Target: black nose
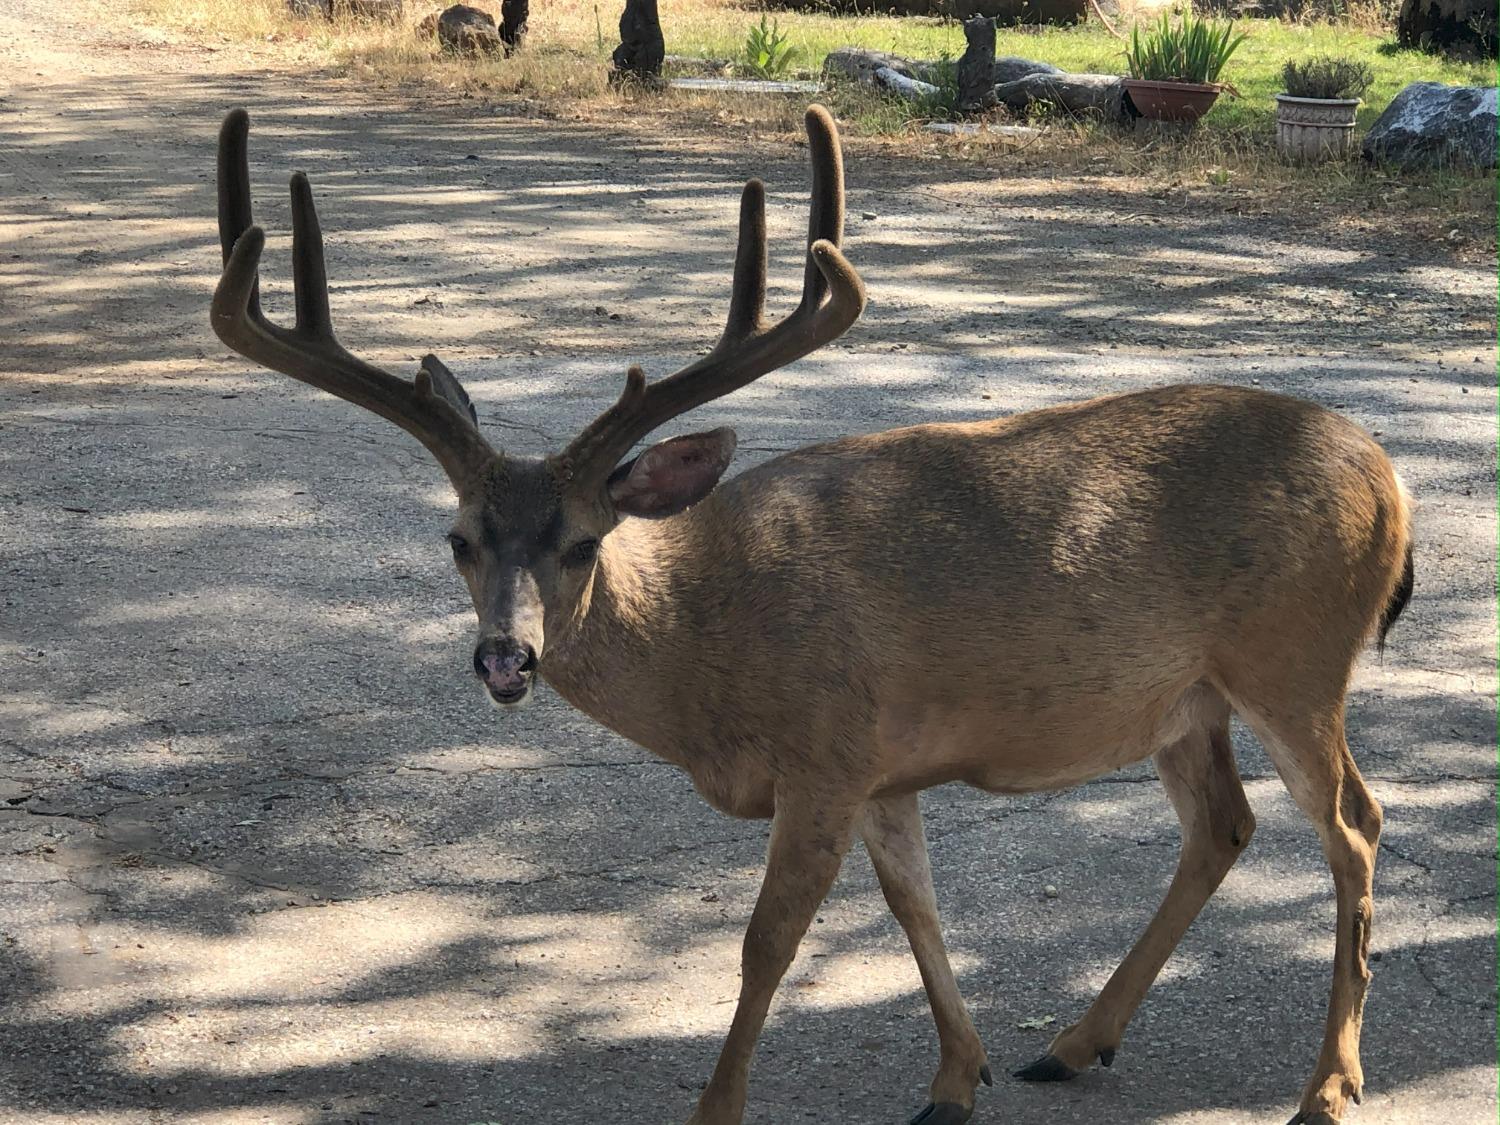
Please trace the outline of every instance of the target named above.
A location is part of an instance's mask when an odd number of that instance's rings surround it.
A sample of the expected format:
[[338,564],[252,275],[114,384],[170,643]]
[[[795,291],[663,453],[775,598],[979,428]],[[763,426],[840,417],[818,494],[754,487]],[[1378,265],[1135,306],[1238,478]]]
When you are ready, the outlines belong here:
[[537,666],[537,660],[534,648],[529,645],[522,645],[510,638],[490,637],[479,642],[473,653],[473,667],[476,675],[495,691],[505,694],[516,692],[526,687]]

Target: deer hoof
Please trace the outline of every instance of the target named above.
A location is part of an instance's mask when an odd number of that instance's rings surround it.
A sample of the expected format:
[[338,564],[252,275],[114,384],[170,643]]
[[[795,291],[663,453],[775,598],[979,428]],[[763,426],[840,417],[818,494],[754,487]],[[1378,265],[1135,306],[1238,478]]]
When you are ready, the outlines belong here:
[[957,1103],[949,1102],[929,1103],[912,1119],[908,1125],[961,1125],[969,1120],[973,1112],[972,1107],[965,1107]]
[[1030,1082],[1056,1082],[1069,1080],[1080,1074],[1051,1053],[1043,1056],[1027,1066],[1013,1072],[1013,1077]]
[[1291,1118],[1287,1125],[1340,1125],[1339,1119],[1324,1111],[1300,1111]]
[[1099,1051],[1098,1056],[1099,1062],[1106,1068],[1111,1067],[1117,1052],[1114,1048],[1104,1048]]

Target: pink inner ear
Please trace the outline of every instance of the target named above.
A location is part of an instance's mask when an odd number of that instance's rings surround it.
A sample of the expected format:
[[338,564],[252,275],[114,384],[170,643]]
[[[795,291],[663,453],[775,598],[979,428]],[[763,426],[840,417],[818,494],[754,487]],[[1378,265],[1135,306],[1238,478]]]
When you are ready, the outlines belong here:
[[667,516],[683,510],[707,495],[728,466],[736,444],[734,433],[726,428],[707,433],[687,435],[671,439],[648,448],[633,462],[622,478],[611,483],[609,490],[612,502],[621,513],[649,518]]

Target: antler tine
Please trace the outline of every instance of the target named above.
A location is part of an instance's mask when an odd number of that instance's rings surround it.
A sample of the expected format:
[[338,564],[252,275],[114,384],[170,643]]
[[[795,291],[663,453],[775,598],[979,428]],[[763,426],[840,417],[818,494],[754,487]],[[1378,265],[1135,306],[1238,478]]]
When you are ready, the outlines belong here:
[[297,330],[308,337],[336,340],[332,327],[323,240],[309,181],[304,173],[298,172],[291,177],[290,184],[293,237],[292,256]]
[[[218,202],[218,221],[223,262],[227,265],[236,242],[252,225],[253,219],[248,164],[248,114],[243,108],[237,108],[227,113],[219,134],[217,168]],[[249,309],[255,317],[259,318],[258,284],[254,284],[249,299]]]
[[291,178],[296,327],[288,330],[265,319],[259,303],[258,267],[266,236],[253,222],[248,167],[248,115],[240,108],[227,115],[218,139],[219,225],[225,265],[211,307],[211,326],[224,343],[249,359],[370,410],[407,430],[433,454],[455,485],[461,487],[478,468],[496,456],[467,415],[435,387],[433,377],[424,367],[410,383],[354,357],[338,342],[332,326],[322,237],[310,184],[301,172]]
[[[809,249],[820,239],[841,247],[845,213],[844,180],[842,154],[836,127],[831,114],[821,105],[810,105],[805,116],[812,167],[812,204],[810,209],[808,243]],[[828,293],[823,275],[810,257],[805,269],[802,308],[816,309]]]
[[587,427],[565,451],[564,458],[574,475],[590,480],[604,479],[640,438],[673,417],[734,390],[831,342],[848,329],[864,310],[865,294],[860,275],[837,248],[842,236],[844,210],[842,161],[836,127],[828,110],[814,104],[807,111],[806,120],[813,171],[808,250],[802,298],[795,312],[772,327],[762,321],[766,282],[766,243],[763,188],[757,179],[748,182],[743,193],[730,307],[723,336],[706,356],[649,386],[639,368],[632,367],[619,401]]
[[730,342],[748,338],[762,331],[767,284],[767,241],[764,204],[765,192],[761,180],[753,179],[747,182],[742,192],[738,238],[731,293],[731,299],[724,332],[715,350]]

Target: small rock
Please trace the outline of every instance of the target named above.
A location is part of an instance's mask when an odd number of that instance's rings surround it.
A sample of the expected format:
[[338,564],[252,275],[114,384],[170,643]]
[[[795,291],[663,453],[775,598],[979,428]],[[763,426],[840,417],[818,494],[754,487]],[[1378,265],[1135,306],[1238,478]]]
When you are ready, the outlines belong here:
[[1058,888],[1054,885],[1048,883],[1043,890],[1044,896],[1049,899],[1057,899],[1060,893]]
[[866,221],[875,221],[878,217],[877,213],[872,211],[862,211],[862,219]]

